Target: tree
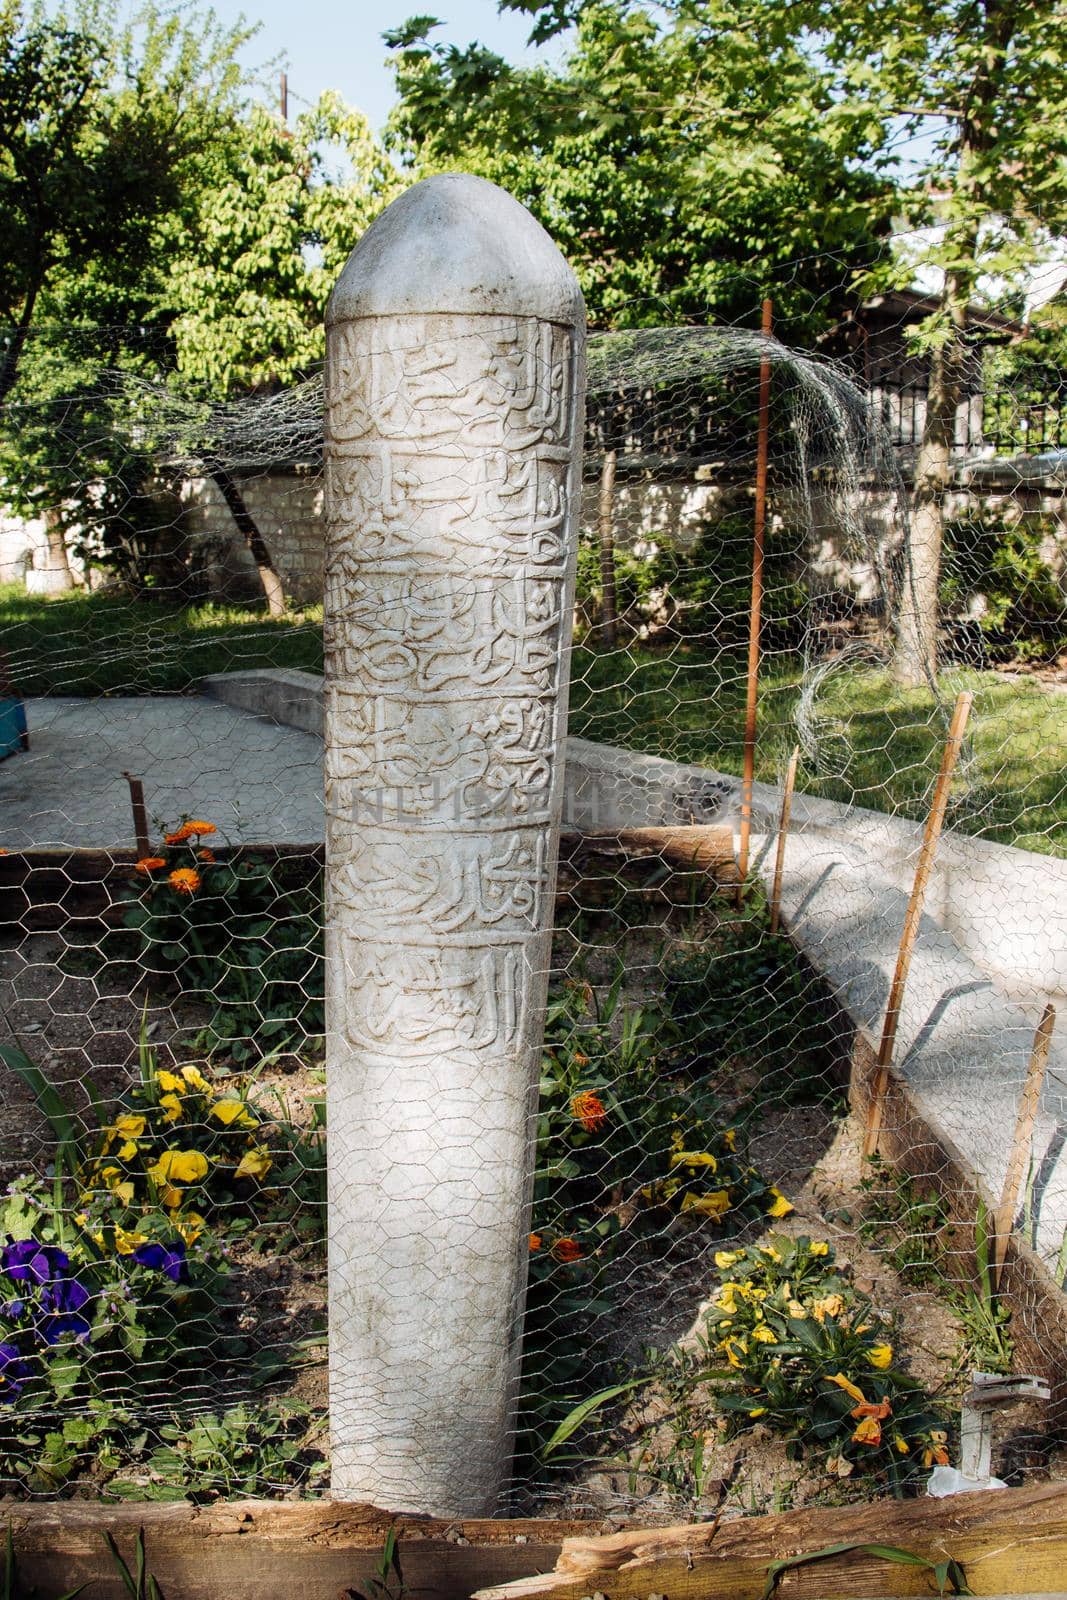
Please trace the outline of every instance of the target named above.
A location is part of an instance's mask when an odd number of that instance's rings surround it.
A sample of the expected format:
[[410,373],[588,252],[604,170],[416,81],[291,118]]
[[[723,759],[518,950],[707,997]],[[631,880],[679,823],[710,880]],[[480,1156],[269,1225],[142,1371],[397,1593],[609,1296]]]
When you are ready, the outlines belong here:
[[[209,386],[214,397],[224,403],[236,394],[269,391],[298,379],[322,359],[324,307],[341,268],[363,230],[401,186],[363,116],[329,92],[290,129],[261,107],[253,107],[243,124],[240,138],[220,150],[216,170],[203,188],[189,243],[174,252],[167,290],[178,371],[183,378]],[[218,488],[256,564],[272,616],[285,610],[282,583],[268,548],[223,453],[205,455],[203,465]]]
[[695,0],[651,12],[634,0],[592,0],[569,11],[540,8],[534,36],[545,37],[557,23],[576,22],[575,45],[561,68],[512,66],[477,44],[463,50],[431,43],[434,18],[418,17],[385,36],[395,51],[399,103],[389,137],[418,175],[461,167],[499,181],[527,205],[551,231],[578,274],[595,323],[628,326],[675,320],[750,320],[773,285],[777,323],[785,335],[808,336],[834,318],[855,270],[873,261],[888,220],[892,190],[876,173],[858,164],[870,148],[872,120],[849,117],[834,107],[831,75],[804,45],[787,6],[773,0]]
[[58,278],[90,283],[105,263],[108,282],[147,288],[158,268],[159,218],[180,213],[200,160],[234,116],[241,76],[234,56],[249,35],[248,29],[221,30],[210,15],[186,23],[148,7],[129,27],[117,28],[105,0],[82,0],[73,20],[47,21],[9,6],[0,17],[0,317],[9,329],[0,368],[0,407],[13,389],[30,332]]
[[[1045,230],[1062,233],[1067,216],[1067,108],[1063,94],[1067,52],[1067,10],[1063,0],[816,0],[803,9],[835,74],[837,95],[879,123],[894,118],[901,137],[923,131],[931,141],[930,160],[904,202],[911,223],[938,225],[924,265],[939,267],[944,279],[937,310],[917,331],[918,342],[930,355],[929,395],[911,505],[907,582],[897,626],[896,676],[911,687],[934,679],[937,671],[937,600],[947,491],[951,481],[955,423],[969,351],[968,314],[987,280],[1013,276],[1040,257]],[[914,269],[914,258],[903,267],[887,258],[872,281],[885,286]]]

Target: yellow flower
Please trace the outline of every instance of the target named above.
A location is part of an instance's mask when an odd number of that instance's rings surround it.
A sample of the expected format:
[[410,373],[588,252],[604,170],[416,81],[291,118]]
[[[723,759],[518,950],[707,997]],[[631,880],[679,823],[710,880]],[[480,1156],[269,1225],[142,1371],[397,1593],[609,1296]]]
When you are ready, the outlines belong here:
[[721,1270],[727,1270],[735,1264],[739,1258],[740,1252],[717,1251],[714,1256],[715,1265]]
[[127,1161],[132,1160],[139,1150],[139,1146],[135,1140],[128,1140],[118,1149],[117,1156],[118,1160]]
[[795,1320],[806,1320],[807,1316],[807,1311],[801,1302],[794,1298],[792,1298],[788,1301],[787,1308],[788,1315]]
[[194,1065],[186,1065],[181,1068],[181,1076],[186,1084],[202,1093],[210,1094],[214,1093],[213,1086],[203,1076],[198,1068]]
[[766,1413],[767,1408],[761,1406],[759,1407],[751,1408],[748,1413],[750,1417],[755,1418],[760,1416]]
[[175,1093],[165,1093],[160,1098],[159,1103],[164,1112],[163,1122],[170,1125],[183,1117],[183,1108],[179,1096]]
[[901,1454],[907,1454],[910,1447],[902,1435],[896,1434],[893,1438],[893,1447]]
[[210,1165],[208,1158],[197,1150],[167,1150],[161,1155],[156,1163],[147,1169],[148,1176],[157,1184],[186,1184],[199,1182],[207,1175]]
[[782,1260],[782,1256],[774,1246],[762,1244],[758,1246],[759,1251],[777,1264],[781,1264]]
[[227,1098],[216,1101],[211,1108],[211,1115],[215,1117],[227,1127],[235,1123],[242,1127],[256,1127],[256,1119],[251,1116],[241,1101]]
[[772,1186],[770,1192],[774,1197],[772,1204],[768,1208],[768,1215],[776,1219],[784,1218],[793,1212],[795,1208],[778,1189]]
[[812,1311],[816,1319],[820,1324],[824,1322],[826,1316],[838,1317],[844,1308],[844,1301],[841,1295],[837,1293],[833,1293],[812,1302]]
[[670,1166],[685,1165],[694,1169],[701,1168],[708,1168],[714,1175],[718,1164],[713,1154],[706,1152],[692,1152],[682,1149],[677,1151],[670,1158]]
[[272,1158],[264,1146],[255,1146],[242,1157],[235,1171],[235,1178],[250,1177],[260,1180],[266,1176],[272,1164]]
[[176,1209],[170,1212],[170,1220],[175,1229],[188,1245],[192,1245],[200,1235],[206,1225],[205,1220],[200,1214],[193,1211],[183,1213]]
[[867,1352],[869,1361],[875,1368],[884,1369],[888,1367],[893,1357],[893,1347],[889,1344],[881,1344],[873,1347]]
[[681,1206],[682,1212],[693,1211],[719,1220],[730,1208],[729,1190],[716,1190],[703,1195],[686,1194],[683,1198]]
[[148,1241],[148,1236],[140,1232],[132,1230],[128,1231],[116,1225],[115,1232],[115,1240],[116,1248],[119,1254],[131,1254],[140,1246]]
[[753,1331],[752,1337],[758,1342],[771,1343],[777,1343],[776,1336],[766,1325],[762,1325],[756,1327]]
[[855,1401],[861,1404],[865,1403],[865,1397],[862,1391],[842,1373],[829,1376],[826,1380],[837,1385]]
[[720,1347],[724,1352],[730,1365],[738,1369],[742,1366],[738,1355],[747,1355],[747,1343],[742,1339],[728,1339],[723,1341]]
[[120,1170],[113,1166],[108,1166],[99,1171],[99,1176],[105,1185],[122,1204],[128,1206],[132,1204],[134,1195],[134,1185],[132,1181],[124,1180]]
[[165,1091],[180,1093],[184,1090],[185,1084],[182,1078],[166,1070],[158,1070],[155,1075],[159,1088]]
[[723,1142],[730,1151],[736,1151],[736,1129],[731,1128],[725,1131],[723,1135]]
[[879,1421],[872,1417],[864,1417],[858,1424],[852,1436],[853,1441],[875,1447],[881,1443],[882,1431]]
[[810,1253],[813,1257],[824,1257],[828,1255],[829,1251],[829,1244],[825,1241],[812,1241],[809,1247]]

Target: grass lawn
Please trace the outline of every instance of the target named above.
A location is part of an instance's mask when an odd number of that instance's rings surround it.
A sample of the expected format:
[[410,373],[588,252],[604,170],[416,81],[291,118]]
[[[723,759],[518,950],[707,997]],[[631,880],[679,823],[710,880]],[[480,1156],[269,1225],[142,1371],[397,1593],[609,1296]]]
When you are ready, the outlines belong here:
[[[954,786],[950,824],[960,829],[1044,853],[1067,855],[1067,696],[1042,690],[1033,680],[1012,681],[988,672],[949,670],[942,676],[940,708],[928,692],[902,693],[883,672],[854,665],[828,676],[813,704],[819,761],[801,765],[797,785],[808,792],[921,818],[937,770],[948,712],[961,687],[975,691],[969,749]],[[20,585],[0,586],[0,643],[12,680],[24,695],[89,695],[191,692],[207,674],[275,665],[322,671],[321,606],[271,622],[258,606],[207,604],[189,609],[78,592],[51,600],[27,596]],[[740,774],[745,692],[745,652],[682,642],[665,649],[638,646],[606,653],[574,649],[571,731],[584,737]],[[783,652],[766,656],[761,675],[757,777],[779,782],[794,741],[804,664],[800,655]]]
[[[819,757],[817,765],[802,759],[797,787],[813,794],[919,818],[924,816],[939,765],[948,715],[961,688],[975,692],[968,747],[954,783],[949,823],[957,829],[1043,853],[1067,856],[1067,695],[1041,689],[1032,679],[1010,680],[991,672],[951,669],[942,674],[940,708],[929,692],[902,692],[884,671],[853,665],[827,677],[812,706]],[[737,774],[741,773],[745,696],[745,655],[738,650],[716,654],[702,647],[678,644],[667,650],[636,647],[608,654],[575,649],[570,730],[580,736]],[[797,736],[795,718],[804,666],[800,655],[782,653],[766,657],[761,674],[756,778],[779,783]]]
[[0,653],[5,655],[9,677],[23,695],[65,695],[80,696],[192,692],[200,679],[214,673],[269,666],[322,670],[321,605],[274,622],[267,618],[258,605],[208,604],[186,608],[153,601],[134,602],[119,596],[80,592],[48,599],[27,595],[20,584],[0,585]]

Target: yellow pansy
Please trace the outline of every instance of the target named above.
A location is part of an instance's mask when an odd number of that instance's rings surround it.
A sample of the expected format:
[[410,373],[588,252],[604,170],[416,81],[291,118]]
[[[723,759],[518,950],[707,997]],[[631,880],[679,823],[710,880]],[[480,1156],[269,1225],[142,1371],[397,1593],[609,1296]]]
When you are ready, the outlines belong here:
[[816,1319],[820,1324],[824,1322],[826,1316],[837,1318],[844,1308],[844,1301],[841,1295],[837,1293],[833,1293],[812,1302],[812,1311]]
[[115,1245],[119,1254],[131,1254],[139,1247],[148,1241],[148,1236],[140,1232],[132,1230],[128,1231],[116,1225],[115,1232]]
[[729,1190],[716,1190],[702,1195],[686,1194],[683,1198],[681,1206],[682,1213],[691,1211],[717,1219],[721,1218],[730,1208]]
[[237,1125],[243,1127],[251,1127],[256,1126],[256,1119],[251,1116],[242,1102],[231,1098],[225,1098],[215,1102],[211,1108],[211,1114],[226,1126]]
[[147,1169],[148,1176],[158,1184],[166,1183],[185,1184],[198,1182],[207,1175],[210,1165],[208,1158],[197,1150],[169,1150],[163,1152],[155,1164]]
[[194,1065],[185,1065],[181,1070],[181,1076],[185,1083],[192,1088],[209,1095],[214,1092],[213,1087],[203,1076],[198,1068]]
[[199,1213],[192,1211],[183,1213],[177,1209],[170,1211],[170,1220],[176,1231],[185,1241],[187,1245],[192,1245],[203,1231],[206,1226],[205,1220]]
[[739,1355],[747,1355],[747,1346],[744,1340],[738,1339],[726,1339],[720,1347],[724,1353],[729,1364],[738,1370],[741,1366]]
[[124,1179],[119,1169],[113,1166],[107,1166],[100,1171],[99,1177],[116,1198],[124,1205],[128,1206],[132,1204],[134,1195],[134,1185],[132,1181]]
[[[121,1139],[127,1144],[143,1135],[146,1124],[145,1118],[138,1115],[126,1114],[117,1118],[114,1123],[104,1130],[105,1137],[102,1151],[106,1152],[115,1139]],[[129,1159],[125,1155],[121,1159]]]
[[774,1246],[770,1245],[760,1244],[758,1247],[759,1251],[777,1264],[781,1264],[782,1258],[781,1254]]
[[272,1164],[272,1159],[266,1148],[262,1146],[255,1146],[242,1157],[235,1171],[235,1178],[249,1177],[260,1180],[266,1176]]
[[752,1336],[757,1342],[772,1343],[777,1343],[776,1335],[765,1324],[757,1327],[753,1330]]
[[828,1376],[825,1381],[834,1383],[859,1404],[865,1403],[865,1397],[861,1389],[850,1381],[843,1373],[839,1372],[834,1375]]
[[139,1150],[139,1146],[135,1140],[127,1140],[119,1149],[117,1153],[118,1159],[125,1161],[132,1160]]
[[867,1353],[869,1362],[876,1368],[883,1369],[888,1368],[893,1356],[893,1347],[887,1343],[872,1347]]
[[829,1244],[825,1241],[812,1241],[809,1247],[810,1253],[813,1257],[824,1257],[828,1255],[829,1251]]
[[717,1251],[714,1256],[715,1265],[721,1270],[727,1270],[735,1264],[739,1258],[739,1252]]
[[717,1170],[718,1164],[714,1155],[708,1152],[692,1152],[680,1149],[670,1157],[670,1166],[685,1165],[695,1169],[700,1168],[706,1168],[713,1173]]
[[771,1187],[770,1192],[774,1198],[772,1203],[768,1208],[768,1215],[776,1219],[784,1218],[793,1212],[795,1208],[776,1187]]
[[161,1095],[159,1103],[164,1112],[163,1122],[170,1125],[183,1117],[183,1108],[179,1096],[174,1092],[168,1092]]
[[159,1088],[166,1092],[175,1093],[181,1093],[185,1087],[185,1083],[182,1077],[165,1070],[158,1070],[155,1075]]

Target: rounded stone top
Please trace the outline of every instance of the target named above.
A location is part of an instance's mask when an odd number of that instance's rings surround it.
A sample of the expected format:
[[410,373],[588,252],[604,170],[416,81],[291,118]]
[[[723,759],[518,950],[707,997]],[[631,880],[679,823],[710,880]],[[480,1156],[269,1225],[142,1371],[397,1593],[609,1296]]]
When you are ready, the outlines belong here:
[[326,309],[327,327],[362,317],[433,313],[486,314],[531,316],[571,326],[584,325],[584,302],[577,280],[552,239],[525,207],[499,186],[472,174],[453,173],[429,177],[402,193],[365,232],[343,268]]

